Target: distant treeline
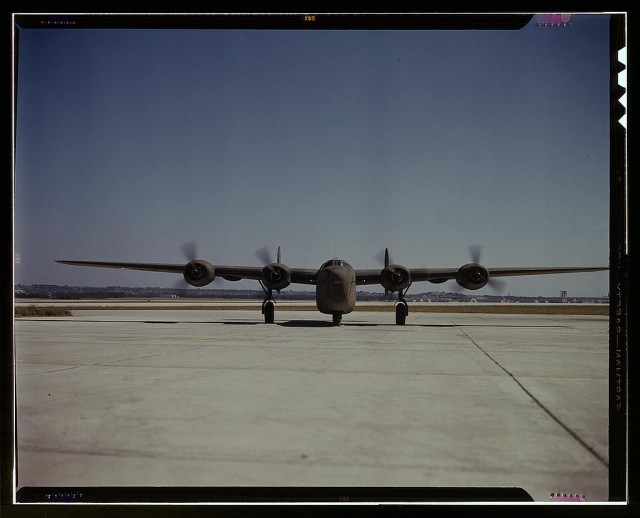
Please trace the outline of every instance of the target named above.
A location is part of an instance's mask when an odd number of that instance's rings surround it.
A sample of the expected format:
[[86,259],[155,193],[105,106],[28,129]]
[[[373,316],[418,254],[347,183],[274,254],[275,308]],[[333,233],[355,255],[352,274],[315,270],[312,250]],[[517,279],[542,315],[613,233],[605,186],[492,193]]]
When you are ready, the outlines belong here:
[[[260,290],[221,290],[199,289],[142,288],[128,287],[77,287],[46,285],[35,285],[31,286],[17,285],[15,291],[16,299],[43,298],[66,300],[96,299],[141,298],[161,298],[218,299],[238,299],[261,300],[264,296],[264,292]],[[305,300],[314,298],[315,292],[308,292],[282,291],[280,299]]]
[[[137,298],[223,299],[230,299],[263,300],[264,294],[263,290],[229,290],[196,288],[192,289],[177,289],[157,287],[122,287],[118,286],[100,287],[84,287],[49,285],[16,285],[14,292],[17,299],[39,298],[65,300]],[[559,303],[563,300],[559,297],[528,297],[485,294],[481,296],[471,293],[427,292],[428,293],[407,294],[406,298],[412,301],[433,302],[471,302],[476,300],[480,302],[540,302]],[[315,300],[315,291],[298,291],[286,289],[275,297],[280,300]],[[396,294],[375,293],[358,291],[357,295],[358,301],[392,301],[396,299]],[[592,298],[580,298],[568,297],[569,302],[574,302],[608,303],[608,297]]]

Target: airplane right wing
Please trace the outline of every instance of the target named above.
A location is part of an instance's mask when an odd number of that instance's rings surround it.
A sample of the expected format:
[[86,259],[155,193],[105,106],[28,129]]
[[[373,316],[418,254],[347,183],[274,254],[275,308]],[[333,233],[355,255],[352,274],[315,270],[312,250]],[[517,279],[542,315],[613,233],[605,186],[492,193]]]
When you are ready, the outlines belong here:
[[[485,268],[491,278],[495,277],[516,276],[543,275],[600,271],[609,269],[606,267],[508,267],[504,268]],[[419,281],[442,282],[456,278],[461,268],[448,269],[410,269],[412,280]],[[481,265],[467,265],[470,267]]]
[[497,277],[560,274],[586,272],[591,272],[608,270],[608,267],[522,267],[488,268],[475,263],[470,263],[458,268],[409,268],[399,265],[390,265],[384,268],[374,269],[359,269],[355,270],[357,285],[377,284],[388,285],[391,290],[396,278],[397,284],[407,286],[413,282],[426,281],[434,283],[440,283],[450,280],[458,280],[464,288],[473,289],[484,286],[489,279]]

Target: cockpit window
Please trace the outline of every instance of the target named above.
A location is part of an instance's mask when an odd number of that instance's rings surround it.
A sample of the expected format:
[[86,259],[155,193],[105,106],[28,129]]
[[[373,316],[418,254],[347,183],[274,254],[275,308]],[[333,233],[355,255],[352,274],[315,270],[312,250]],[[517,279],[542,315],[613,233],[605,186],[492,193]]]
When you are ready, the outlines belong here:
[[319,269],[323,269],[330,266],[339,266],[346,267],[352,269],[351,265],[345,261],[338,258],[334,258],[334,259],[328,261],[323,264]]

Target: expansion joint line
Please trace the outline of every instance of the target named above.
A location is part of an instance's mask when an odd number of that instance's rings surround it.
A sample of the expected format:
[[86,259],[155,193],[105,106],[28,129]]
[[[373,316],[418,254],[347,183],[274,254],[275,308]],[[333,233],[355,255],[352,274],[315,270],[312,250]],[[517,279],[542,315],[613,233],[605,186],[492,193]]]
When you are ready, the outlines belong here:
[[594,448],[589,445],[582,439],[568,426],[564,423],[554,414],[539,400],[510,372],[496,360],[486,351],[467,333],[461,328],[459,328],[464,335],[485,355],[498,367],[510,377],[531,399],[561,427],[582,446],[587,450],[599,461],[607,468],[609,467],[607,460],[600,455]]

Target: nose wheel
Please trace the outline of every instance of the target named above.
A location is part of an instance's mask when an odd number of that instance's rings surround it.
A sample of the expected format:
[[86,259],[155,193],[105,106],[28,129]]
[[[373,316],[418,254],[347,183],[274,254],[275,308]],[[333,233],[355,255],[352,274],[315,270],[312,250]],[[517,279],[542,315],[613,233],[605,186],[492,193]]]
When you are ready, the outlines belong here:
[[406,321],[406,318],[408,314],[408,304],[404,298],[404,297],[400,291],[398,299],[395,306],[396,316],[396,325],[405,325]]
[[334,326],[338,326],[341,324],[342,318],[342,312],[334,312],[333,315],[333,324]]

